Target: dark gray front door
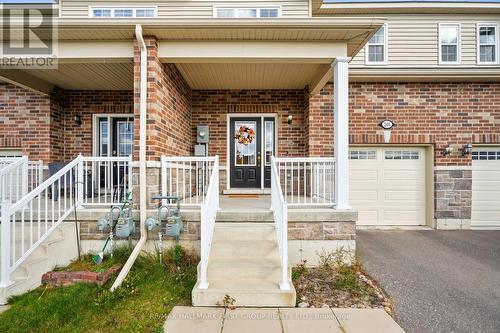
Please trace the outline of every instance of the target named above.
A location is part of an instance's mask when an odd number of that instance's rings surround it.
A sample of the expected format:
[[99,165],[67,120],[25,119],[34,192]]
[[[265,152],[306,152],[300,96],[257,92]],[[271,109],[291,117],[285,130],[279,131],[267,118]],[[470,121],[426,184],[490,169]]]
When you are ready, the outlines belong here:
[[230,186],[233,188],[261,188],[261,159],[262,155],[261,148],[261,117],[257,118],[231,118],[230,125],[230,148],[230,173],[231,177]]

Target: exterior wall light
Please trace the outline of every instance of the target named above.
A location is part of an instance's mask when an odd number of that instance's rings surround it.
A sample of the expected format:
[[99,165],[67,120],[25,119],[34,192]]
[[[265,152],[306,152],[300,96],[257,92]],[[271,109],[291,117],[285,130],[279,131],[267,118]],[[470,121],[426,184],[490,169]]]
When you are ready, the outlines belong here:
[[472,144],[468,143],[470,144],[466,144],[459,150],[462,152],[462,156],[465,156],[471,153],[472,151]]
[[442,150],[442,155],[445,156],[449,155],[453,152],[454,148],[449,144]]
[[80,115],[75,115],[74,114],[73,119],[75,126],[80,127],[82,123],[82,121]]
[[287,122],[290,126],[292,124],[293,120],[293,116],[291,115],[289,115],[287,119]]

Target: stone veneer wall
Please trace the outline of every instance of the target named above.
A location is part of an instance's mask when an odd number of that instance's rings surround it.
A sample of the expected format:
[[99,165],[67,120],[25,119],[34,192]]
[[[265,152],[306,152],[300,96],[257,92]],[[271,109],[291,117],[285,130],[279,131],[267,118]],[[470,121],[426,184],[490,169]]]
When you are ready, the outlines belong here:
[[440,229],[466,229],[470,228],[471,219],[472,191],[472,170],[435,170],[435,217],[436,227]]

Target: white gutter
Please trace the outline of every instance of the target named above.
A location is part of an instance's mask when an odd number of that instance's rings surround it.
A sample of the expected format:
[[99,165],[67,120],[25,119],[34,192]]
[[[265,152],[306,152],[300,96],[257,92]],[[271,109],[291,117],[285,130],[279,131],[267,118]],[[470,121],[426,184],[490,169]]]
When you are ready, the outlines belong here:
[[139,202],[140,214],[140,238],[133,251],[121,270],[118,276],[111,287],[111,291],[113,291],[120,286],[124,279],[125,279],[147,240],[147,233],[145,223],[147,217],[146,182],[146,128],[147,124],[146,120],[147,114],[147,49],[143,38],[141,25],[137,24],[135,27],[135,34],[139,44],[141,54],[140,55],[140,100],[139,104],[140,108],[139,127],[139,178],[140,198]]

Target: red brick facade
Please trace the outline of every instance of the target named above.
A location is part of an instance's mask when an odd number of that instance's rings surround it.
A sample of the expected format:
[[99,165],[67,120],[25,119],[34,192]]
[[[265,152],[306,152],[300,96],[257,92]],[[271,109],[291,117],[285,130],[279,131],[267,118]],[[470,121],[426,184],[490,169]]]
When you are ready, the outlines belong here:
[[[87,155],[92,155],[92,126],[94,114],[133,114],[132,91],[73,91],[57,89],[49,96],[32,92],[12,85],[0,85],[1,114],[0,119],[0,148],[9,148],[22,150],[23,154],[28,154],[31,160],[41,159],[46,163],[58,160],[70,160],[80,153]],[[74,115],[80,116],[82,123],[78,127],[73,120]]]
[[[174,64],[163,64],[158,57],[157,46],[157,41],[155,37],[144,37],[148,52],[147,102],[148,106],[147,123],[147,158],[151,160],[159,160],[161,155],[187,156],[192,154],[191,135],[191,89],[177,69]],[[140,51],[136,43],[134,59],[134,86],[135,130],[136,154],[138,154],[139,120],[140,76]]]
[[[23,154],[28,154],[32,160],[36,160],[41,159],[45,161],[49,161],[57,148],[59,142],[58,137],[57,124],[51,124],[53,120],[51,116],[51,104],[50,97],[26,90],[12,85],[2,84],[0,87],[0,147],[17,149],[22,150]],[[51,134],[51,130],[57,131]]]
[[[383,131],[377,124],[387,117],[398,125],[392,130],[391,143],[402,144],[435,144],[435,165],[471,165],[470,155],[462,158],[459,154],[443,157],[440,151],[448,144],[459,146],[469,143],[500,143],[500,84],[496,83],[351,83],[350,88],[350,144],[360,144],[383,143]],[[333,128],[333,84],[328,84],[321,93],[311,98],[309,104],[310,131],[309,136],[310,154],[316,156],[330,154],[332,137],[323,135]]]
[[[209,155],[219,155],[222,163],[226,162],[227,134],[227,124],[228,114],[248,114],[252,113],[277,114],[278,142],[278,156],[303,156],[307,155],[306,146],[306,139],[305,121],[307,101],[304,90],[221,90],[217,91],[207,90],[195,91],[193,92],[192,111],[192,137],[194,145],[196,137],[196,125],[208,125],[210,133]],[[292,124],[287,124],[289,114],[294,118]]]

